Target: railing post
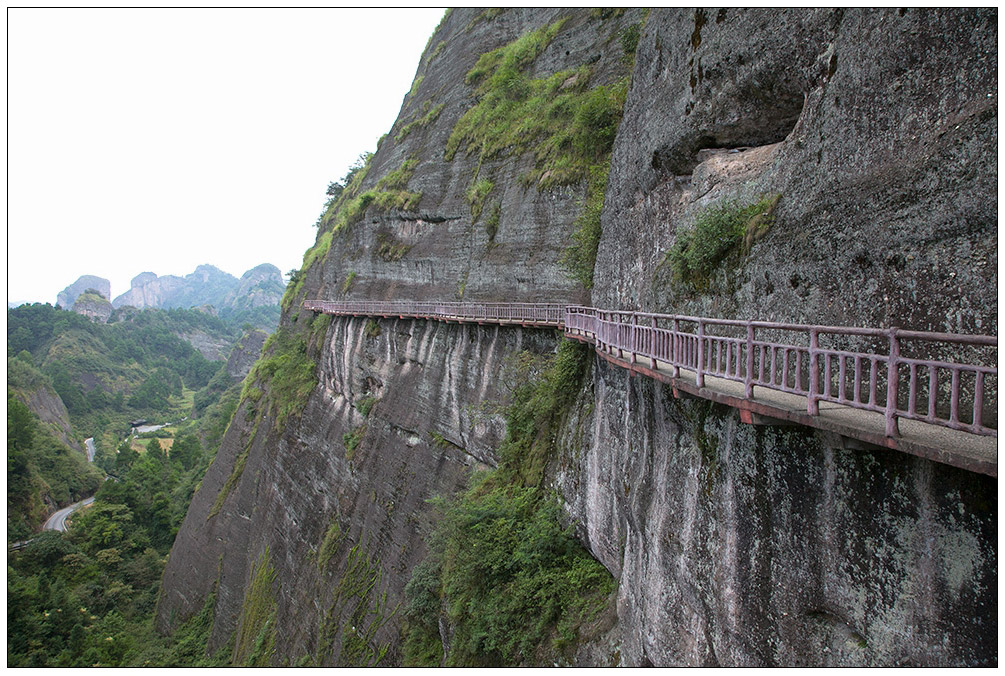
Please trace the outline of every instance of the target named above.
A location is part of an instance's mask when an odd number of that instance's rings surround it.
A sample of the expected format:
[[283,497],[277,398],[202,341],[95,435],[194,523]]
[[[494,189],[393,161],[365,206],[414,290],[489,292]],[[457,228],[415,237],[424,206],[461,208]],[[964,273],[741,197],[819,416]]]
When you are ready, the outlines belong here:
[[808,401],[807,406],[807,411],[809,415],[819,415],[819,407],[817,397],[819,388],[818,373],[818,331],[814,328],[810,328],[809,353],[809,382],[807,396]]
[[889,329],[890,341],[890,351],[888,363],[887,386],[886,427],[886,436],[895,438],[900,436],[898,420],[896,413],[898,396],[899,364],[899,341],[897,337],[897,326]]
[[651,366],[653,370],[657,370],[657,358],[656,360],[658,335],[657,332],[657,321],[656,317],[652,317],[651,323],[652,327],[651,354]]
[[704,356],[704,319],[698,318],[697,339],[698,342],[697,347],[696,383],[699,388],[704,386],[703,362]]
[[630,340],[631,356],[631,363],[635,364],[637,360],[637,345],[636,322],[636,314],[634,311],[631,315],[631,336]]
[[624,345],[623,334],[623,330],[624,326],[621,313],[617,313],[617,330],[616,330],[618,353],[618,358],[623,358],[624,355],[623,350]]
[[672,372],[672,376],[676,378],[680,376],[680,368],[681,358],[680,354],[681,346],[681,342],[679,336],[679,319],[675,318],[673,321],[670,347],[669,354],[673,367]]
[[754,358],[754,330],[752,321],[748,321],[747,326],[746,347],[747,351],[746,360],[745,393],[746,399],[752,399],[754,390],[753,376]]

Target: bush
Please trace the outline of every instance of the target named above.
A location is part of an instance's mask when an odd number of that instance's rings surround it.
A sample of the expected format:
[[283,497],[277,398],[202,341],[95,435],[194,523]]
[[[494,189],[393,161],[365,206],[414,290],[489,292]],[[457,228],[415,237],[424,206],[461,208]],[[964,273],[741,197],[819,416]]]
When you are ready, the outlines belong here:
[[472,222],[476,223],[480,216],[486,199],[494,186],[493,182],[486,179],[482,179],[473,183],[468,189],[466,193],[466,198],[471,208]]
[[442,592],[454,632],[447,666],[517,665],[533,661],[539,648],[555,635],[574,640],[577,626],[590,618],[592,611],[605,603],[615,584],[609,573],[574,540],[571,528],[562,527],[562,511],[556,498],[535,487],[492,486],[491,478],[475,484],[467,494],[450,503],[441,502],[442,518],[436,536],[442,547],[432,560],[417,567],[406,589],[407,616],[411,625],[405,649],[426,648],[426,655],[412,655],[414,662],[427,664],[438,656],[428,640],[422,640],[424,626],[427,637],[433,630]]
[[731,202],[710,207],[699,214],[693,230],[677,231],[675,243],[666,254],[665,261],[670,265],[675,282],[689,286],[699,292],[707,289],[714,271],[727,256],[735,250],[749,232],[753,238],[762,236],[770,222],[771,214],[780,196],[772,194],[744,207]]

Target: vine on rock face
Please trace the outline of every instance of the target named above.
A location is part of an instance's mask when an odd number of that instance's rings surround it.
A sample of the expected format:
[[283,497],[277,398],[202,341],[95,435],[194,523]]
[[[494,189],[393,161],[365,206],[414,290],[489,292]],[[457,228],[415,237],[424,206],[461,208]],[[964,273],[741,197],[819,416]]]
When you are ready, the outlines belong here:
[[247,666],[269,666],[275,647],[277,629],[276,622],[277,605],[272,587],[277,574],[271,565],[268,546],[254,564],[249,587],[245,593],[232,660],[232,664]]

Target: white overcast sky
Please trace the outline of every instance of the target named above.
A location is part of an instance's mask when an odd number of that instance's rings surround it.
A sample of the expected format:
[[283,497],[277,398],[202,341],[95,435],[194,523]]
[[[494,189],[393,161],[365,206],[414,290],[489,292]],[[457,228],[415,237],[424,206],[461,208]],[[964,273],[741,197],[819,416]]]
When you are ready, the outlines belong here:
[[56,294],[84,273],[109,278],[113,297],[128,290],[130,278],[143,271],[184,276],[205,262],[237,276],[258,263],[270,262],[285,272],[300,265],[304,251],[312,244],[328,181],[340,178],[360,153],[374,150],[379,137],[390,130],[414,76],[424,45],[444,13],[443,9],[218,10],[8,9],[8,301],[55,302]]

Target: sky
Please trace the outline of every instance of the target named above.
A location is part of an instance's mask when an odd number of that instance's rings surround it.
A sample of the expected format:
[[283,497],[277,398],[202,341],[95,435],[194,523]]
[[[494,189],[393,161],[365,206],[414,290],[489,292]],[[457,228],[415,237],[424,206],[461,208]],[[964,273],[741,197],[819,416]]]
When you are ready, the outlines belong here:
[[423,48],[445,11],[441,9],[162,10],[124,9],[8,9],[8,83],[7,300],[55,303],[57,293],[86,273],[110,279],[112,298],[128,290],[131,278],[143,271],[183,276],[206,262],[238,277],[259,263],[272,263],[284,272],[300,266],[305,250],[312,246],[328,182],[340,179],[361,153],[375,150],[378,138],[389,131],[413,80]]

